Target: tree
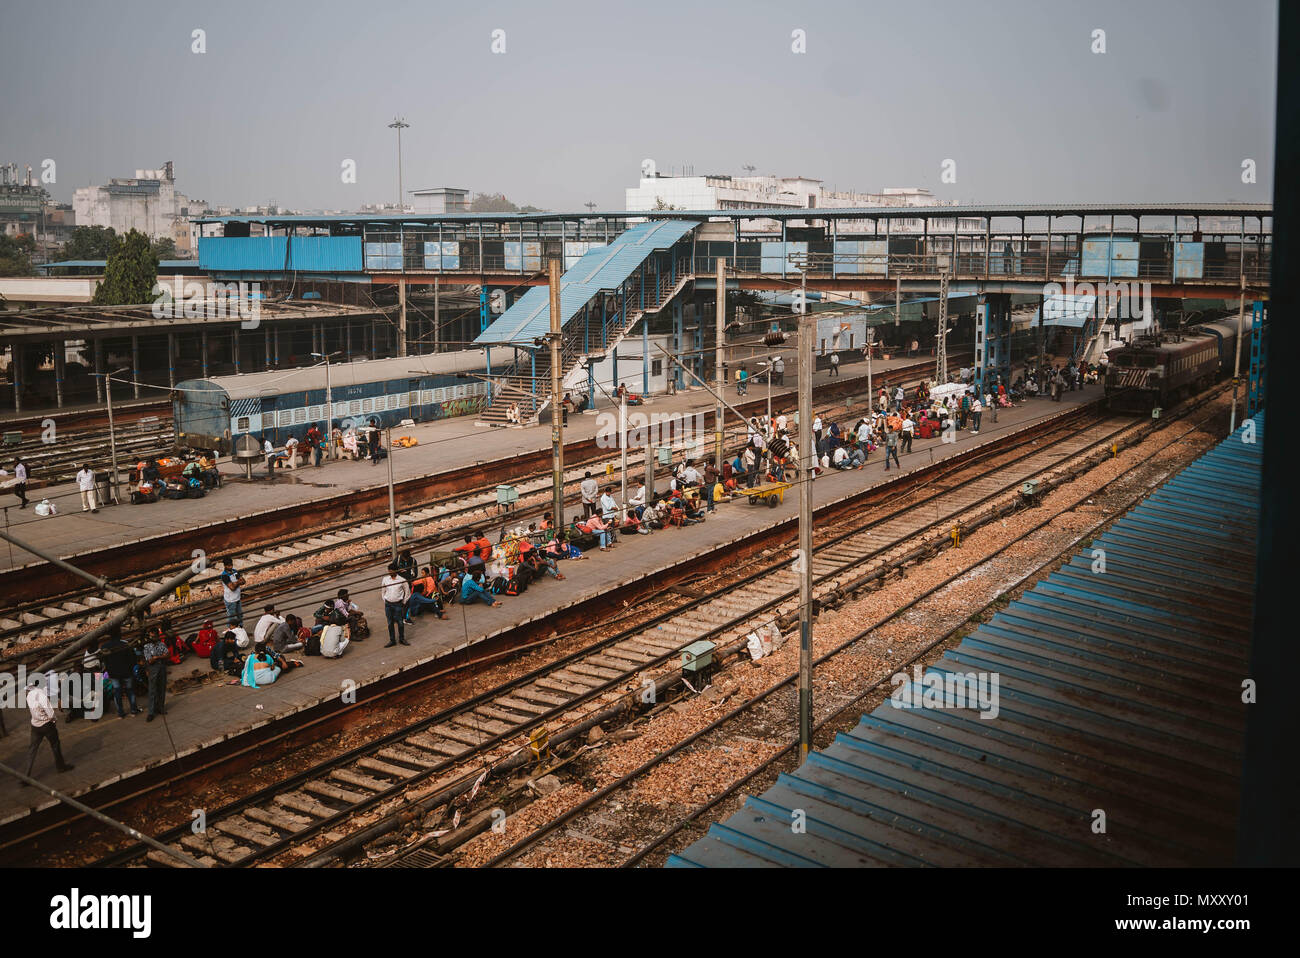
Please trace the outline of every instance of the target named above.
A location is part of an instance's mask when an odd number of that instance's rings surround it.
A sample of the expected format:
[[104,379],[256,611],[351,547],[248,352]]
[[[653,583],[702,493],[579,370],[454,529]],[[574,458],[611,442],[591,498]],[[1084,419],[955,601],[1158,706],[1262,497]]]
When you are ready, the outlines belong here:
[[113,245],[108,254],[104,277],[96,291],[93,301],[94,305],[131,305],[146,304],[152,301],[152,290],[156,282],[159,261],[152,251],[148,236],[133,229],[123,237],[114,239]]
[[30,276],[33,272],[30,258],[35,248],[34,238],[28,234],[21,234],[12,238],[0,232],[0,276]]
[[177,254],[175,240],[165,237],[153,241],[151,245],[152,252],[159,261],[175,259]]
[[470,212],[495,213],[531,213],[544,211],[532,206],[518,206],[501,193],[490,194],[476,193],[470,201]]
[[116,237],[115,231],[110,227],[94,227],[82,226],[75,229],[63,248],[62,253],[64,259],[73,260],[91,260],[106,259]]
[[656,201],[653,210],[659,211],[668,210],[677,210],[680,208],[673,204],[665,203],[662,197],[656,197]]

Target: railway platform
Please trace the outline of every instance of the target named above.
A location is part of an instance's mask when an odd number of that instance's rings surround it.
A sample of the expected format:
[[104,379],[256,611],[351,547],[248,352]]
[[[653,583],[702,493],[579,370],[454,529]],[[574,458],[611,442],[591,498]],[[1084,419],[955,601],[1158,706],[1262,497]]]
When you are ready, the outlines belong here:
[[[29,491],[33,503],[48,497],[60,514],[40,519],[30,506],[22,511],[12,494],[0,498],[0,523],[14,535],[75,564],[77,556],[110,550],[152,539],[164,546],[169,535],[265,514],[268,524],[277,510],[308,504],[335,495],[387,485],[387,464],[326,459],[321,467],[277,468],[274,478],[268,478],[263,462],[255,463],[251,480],[243,467],[225,459],[219,465],[225,484],[199,500],[163,500],[138,507],[126,501],[93,514],[82,512],[75,482]],[[391,450],[395,484],[425,478],[431,495],[454,474],[488,463],[550,450],[550,427],[498,428],[480,426],[468,415],[393,431],[393,436],[408,435],[418,440],[418,446]],[[716,402],[708,392],[699,388],[668,396],[654,397],[652,402],[629,411],[667,415],[712,411]],[[566,443],[592,439],[607,421],[599,414],[611,411],[607,408],[570,417],[565,432]],[[866,364],[857,362],[838,378],[819,372],[814,381],[817,388],[833,384],[840,393],[861,379],[860,396],[866,397]],[[41,559],[7,546],[0,548],[0,571],[41,564]],[[726,399],[734,405],[766,400],[766,388],[754,384],[745,397],[737,397],[734,386],[727,388]],[[772,388],[773,403],[793,404],[795,377],[787,372],[786,386]],[[876,375],[918,363],[916,359],[897,358],[872,364]],[[725,417],[730,428],[739,428],[731,412]],[[120,497],[128,499],[125,482],[119,488]]]
[[[205,750],[233,750],[242,739],[253,743],[274,724],[306,714],[355,707],[343,702],[342,689],[353,682],[363,708],[367,691],[403,677],[427,674],[456,666],[459,652],[490,642],[513,648],[519,636],[544,635],[547,624],[582,609],[608,606],[610,594],[625,593],[639,582],[648,588],[657,577],[723,550],[740,549],[759,533],[795,519],[798,507],[792,496],[776,508],[751,508],[742,497],[721,505],[703,524],[624,538],[610,553],[591,551],[583,561],[564,563],[565,581],[545,579],[519,597],[503,597],[500,608],[452,606],[447,621],[424,616],[406,630],[411,645],[388,648],[378,587],[387,555],[366,571],[347,574],[353,598],[367,612],[373,631],[370,638],[349,647],[342,659],[305,658],[306,667],[286,674],[273,685],[255,690],[212,679],[168,695],[166,716],[150,724],[141,715],[120,720],[112,710],[98,721],[59,722],[64,754],[77,767],[69,774],[54,774],[48,749],[41,752],[34,774],[74,797],[126,786],[169,765],[180,771],[202,765]],[[1001,412],[997,425],[986,419],[979,434],[961,431],[955,443],[918,439],[898,470],[884,471],[882,456],[874,456],[863,470],[827,471],[814,484],[814,505],[819,508],[854,497],[871,488],[1063,414],[1100,397],[1100,385],[1064,395],[1060,404],[1040,398]],[[0,781],[0,827],[56,803],[6,778]],[[8,735],[0,739],[0,761],[25,769],[28,734],[26,709],[16,708],[3,712]],[[278,611],[299,613],[306,621],[330,590],[318,585],[277,599]],[[550,434],[547,430],[492,431],[489,437],[502,445],[531,442]],[[171,669],[172,680],[209,670],[207,663],[189,660]],[[245,625],[252,626],[261,612],[245,601]],[[230,500],[248,502],[244,489]]]

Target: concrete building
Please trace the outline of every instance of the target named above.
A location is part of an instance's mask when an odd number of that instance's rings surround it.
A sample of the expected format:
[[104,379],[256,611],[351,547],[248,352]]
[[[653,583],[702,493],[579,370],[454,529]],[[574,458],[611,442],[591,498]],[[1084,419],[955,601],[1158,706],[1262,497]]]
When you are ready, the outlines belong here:
[[435,213],[468,213],[470,205],[468,189],[443,187],[409,191],[417,198],[414,205],[417,211]]
[[[716,175],[663,175],[648,165],[643,171],[638,186],[626,189],[626,210],[638,212],[669,208],[688,210],[730,210],[787,208],[800,209],[840,209],[902,207],[932,207],[946,205],[925,188],[887,188],[875,193],[826,189],[822,180],[802,176],[782,177],[771,175],[746,176]],[[891,228],[897,231],[923,230],[923,220],[891,219]],[[963,231],[983,230],[982,221],[964,218],[959,228]],[[953,230],[953,221],[931,220],[931,228],[937,232]]]
[[160,170],[136,170],[134,178],[113,178],[107,185],[78,188],[74,193],[73,206],[77,226],[94,226],[109,227],[120,235],[135,229],[154,239],[172,238],[179,249],[192,256],[195,248],[194,237],[190,224],[192,216],[202,215],[207,203],[192,200],[175,189],[173,165],[169,160]]

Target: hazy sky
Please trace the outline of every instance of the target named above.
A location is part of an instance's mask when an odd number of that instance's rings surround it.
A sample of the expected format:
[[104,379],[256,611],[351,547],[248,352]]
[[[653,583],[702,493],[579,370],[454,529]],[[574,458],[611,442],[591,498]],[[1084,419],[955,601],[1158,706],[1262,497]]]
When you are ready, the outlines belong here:
[[[58,163],[54,197],[68,202],[74,188],[174,161],[180,190],[215,204],[351,209],[396,197],[395,113],[412,124],[403,134],[404,187],[461,186],[552,209],[578,209],[587,200],[618,210],[648,156],[664,171],[690,163],[697,173],[740,173],[746,163],[765,173],[818,177],[842,190],[923,185],[948,200],[1001,202],[1271,200],[1277,13],[1272,0],[1121,0],[1114,2],[919,0],[778,3],[765,0],[624,2],[335,2],[331,0],[40,2],[6,3],[0,40],[0,163]],[[1242,159],[1257,161],[1257,184],[1241,183]],[[344,159],[357,162],[356,185],[340,182]],[[956,161],[956,184],[939,181],[944,159]],[[795,29],[806,31],[806,54],[791,53]],[[191,52],[195,29],[206,31],[206,53]],[[492,53],[493,30],[505,31],[505,54]],[[1105,54],[1091,52],[1095,29],[1105,30]]]

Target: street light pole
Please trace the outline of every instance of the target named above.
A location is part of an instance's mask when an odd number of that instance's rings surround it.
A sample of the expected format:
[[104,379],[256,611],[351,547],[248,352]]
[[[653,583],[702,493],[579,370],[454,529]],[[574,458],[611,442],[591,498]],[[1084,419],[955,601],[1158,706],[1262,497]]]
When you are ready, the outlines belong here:
[[397,130],[398,154],[398,170],[399,186],[398,207],[399,211],[404,209],[404,194],[402,180],[402,166],[401,133],[402,129],[409,128],[410,124],[406,123],[403,118],[398,117],[392,122],[388,126]]
[[330,357],[341,355],[341,351],[336,351],[328,354],[313,352],[311,356],[323,358],[325,366],[326,387],[325,392],[326,425],[325,438],[328,448],[333,448],[329,445],[332,435],[332,427],[333,413],[330,368]]

